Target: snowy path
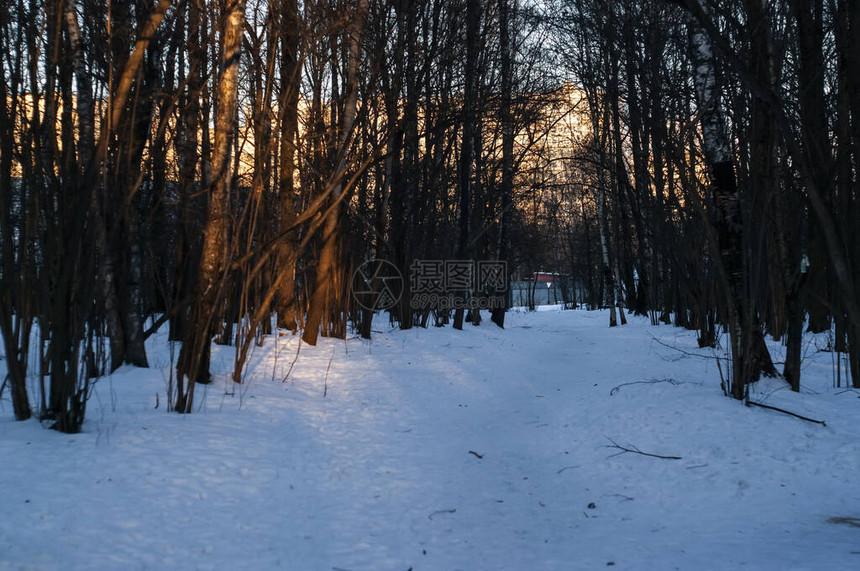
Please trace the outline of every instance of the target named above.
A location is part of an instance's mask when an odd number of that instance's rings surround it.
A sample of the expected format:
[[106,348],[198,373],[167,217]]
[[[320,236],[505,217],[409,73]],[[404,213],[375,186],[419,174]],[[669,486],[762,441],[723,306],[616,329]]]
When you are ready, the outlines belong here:
[[[288,382],[280,382],[295,355],[297,339],[273,337],[254,353],[249,383],[237,388],[226,380],[231,349],[217,348],[213,359],[224,371],[208,388],[203,411],[184,417],[163,412],[167,369],[123,370],[97,387],[85,433],[69,437],[42,429],[37,422],[13,423],[8,399],[0,404],[0,568],[157,569],[161,568],[362,570],[367,569],[597,569],[612,564],[619,569],[860,569],[860,528],[826,521],[831,518],[860,518],[860,401],[855,393],[831,389],[830,355],[809,349],[804,365],[806,394],[791,395],[779,380],[761,384],[754,398],[828,421],[823,427],[764,410],[744,408],[721,395],[714,358],[695,358],[662,346],[651,337],[696,353],[694,334],[632,318],[629,326],[609,330],[604,312],[510,313],[505,332],[490,324],[457,332],[450,328],[381,333],[371,342],[323,340],[317,348],[304,346]],[[607,448],[610,440],[681,460],[644,457]],[[168,364],[162,337],[150,347],[153,365]],[[324,378],[331,358],[325,398]]]

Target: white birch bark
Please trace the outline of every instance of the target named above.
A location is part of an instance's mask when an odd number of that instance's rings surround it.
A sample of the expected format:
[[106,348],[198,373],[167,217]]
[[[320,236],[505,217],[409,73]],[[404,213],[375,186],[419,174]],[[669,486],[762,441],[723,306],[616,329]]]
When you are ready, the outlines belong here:
[[[238,81],[240,56],[245,20],[245,0],[226,0],[223,29],[222,66],[217,88],[217,109],[215,123],[215,142],[211,165],[212,177],[209,212],[204,231],[204,240],[190,328],[183,332],[184,340],[177,365],[178,391],[175,407],[176,412],[189,413],[193,407],[194,382],[207,382],[209,378],[209,361],[211,336],[220,312],[218,308],[228,256],[227,231],[232,173],[231,162],[231,149],[236,127],[235,122],[238,99]],[[187,390],[183,390],[183,378],[188,380]]]
[[711,43],[706,33],[691,15],[688,24],[690,32],[691,55],[694,67],[694,83],[697,95],[698,103],[702,113],[702,129],[706,158],[710,164],[723,163],[731,160],[731,156],[723,117],[720,111],[719,94],[714,66],[714,57]]

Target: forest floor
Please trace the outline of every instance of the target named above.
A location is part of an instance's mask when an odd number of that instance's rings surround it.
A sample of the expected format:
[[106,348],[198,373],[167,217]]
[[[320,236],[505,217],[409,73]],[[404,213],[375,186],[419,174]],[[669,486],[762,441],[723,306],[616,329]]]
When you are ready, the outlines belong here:
[[[0,405],[0,569],[240,569],[381,570],[680,569],[859,569],[860,561],[860,391],[834,388],[832,358],[821,336],[805,340],[802,393],[793,395],[781,379],[766,380],[753,387],[752,399],[825,421],[826,427],[762,408],[747,407],[722,395],[717,359],[726,355],[697,347],[694,333],[631,316],[629,325],[610,329],[606,312],[558,311],[509,312],[505,331],[491,325],[389,331],[385,318],[376,321],[373,341],[323,339],[317,347],[299,346],[297,336],[271,337],[252,354],[246,383],[235,386],[228,378],[234,349],[216,346],[213,355],[214,383],[197,387],[199,410],[186,416],[165,412],[170,357],[163,333],[149,340],[151,370],[125,367],[96,384],[83,434],[65,435],[44,429],[36,420],[14,423],[7,393]],[[780,361],[785,349],[772,343],[773,359]],[[676,460],[613,449],[616,445]]]

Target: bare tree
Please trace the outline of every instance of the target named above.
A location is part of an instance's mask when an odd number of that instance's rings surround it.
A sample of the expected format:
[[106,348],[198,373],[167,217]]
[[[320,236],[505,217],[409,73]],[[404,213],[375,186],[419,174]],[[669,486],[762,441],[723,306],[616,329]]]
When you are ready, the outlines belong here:
[[239,64],[245,20],[245,0],[224,0],[221,5],[222,45],[221,68],[216,88],[217,110],[215,121],[215,138],[212,158],[209,209],[204,232],[203,248],[191,312],[190,325],[183,333],[184,337],[177,365],[177,384],[174,408],[177,412],[188,413],[192,410],[195,383],[210,381],[210,342],[220,316],[218,305],[223,299],[224,282],[227,276],[228,249],[227,228],[232,181],[231,148],[236,129],[235,120],[238,98]]

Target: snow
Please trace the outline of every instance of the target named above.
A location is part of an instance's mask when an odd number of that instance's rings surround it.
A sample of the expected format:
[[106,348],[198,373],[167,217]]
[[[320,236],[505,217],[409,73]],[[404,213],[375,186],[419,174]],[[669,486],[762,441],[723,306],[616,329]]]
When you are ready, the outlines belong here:
[[[197,392],[199,411],[185,417],[164,411],[170,359],[164,335],[153,336],[148,347],[152,369],[123,368],[97,384],[83,434],[63,435],[43,428],[37,421],[14,422],[8,395],[0,403],[0,569],[259,569],[276,568],[332,570],[483,569],[857,569],[860,563],[860,506],[860,425],[858,392],[833,388],[830,353],[816,352],[816,338],[807,342],[801,395],[790,393],[782,380],[767,380],[754,387],[753,399],[828,422],[826,427],[763,409],[745,407],[721,394],[715,351],[697,349],[694,333],[630,316],[629,325],[610,329],[606,312],[552,311],[509,313],[505,331],[491,325],[389,331],[384,316],[376,321],[373,341],[323,339],[317,347],[299,346],[298,337],[270,337],[252,356],[247,383],[235,386],[228,378],[233,348],[213,347],[214,383]],[[680,460],[660,459],[611,449],[612,442]],[[775,360],[780,361],[783,348],[771,345]]]

